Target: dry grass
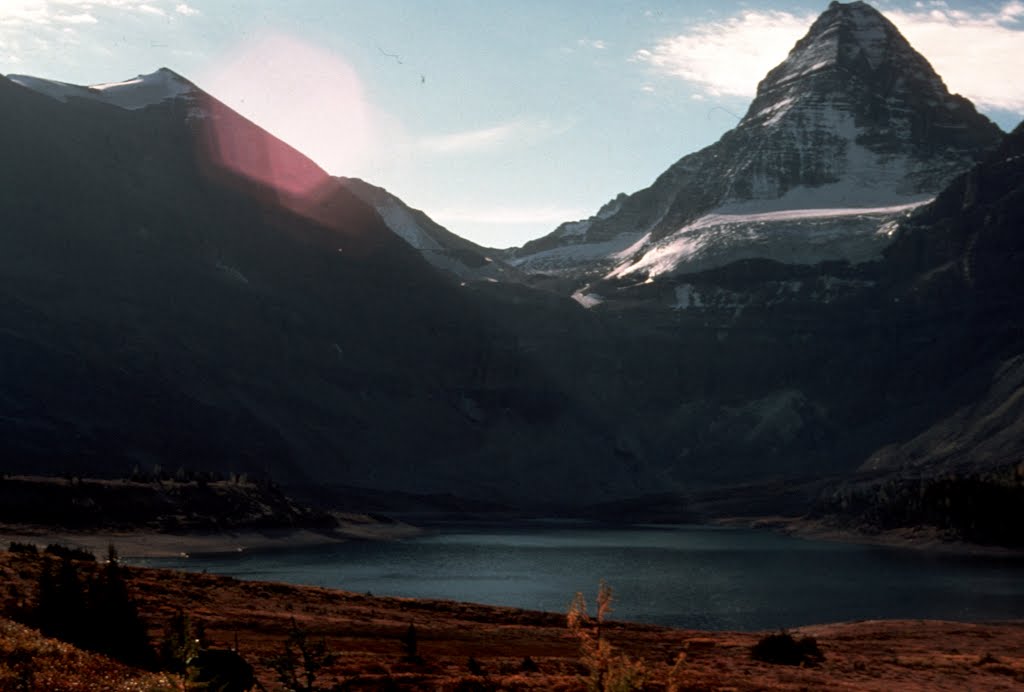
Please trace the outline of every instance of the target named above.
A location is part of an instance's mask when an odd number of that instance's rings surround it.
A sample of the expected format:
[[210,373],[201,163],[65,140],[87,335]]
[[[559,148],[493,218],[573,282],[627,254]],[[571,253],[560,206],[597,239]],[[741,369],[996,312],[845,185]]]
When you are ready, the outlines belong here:
[[[246,582],[218,576],[132,568],[128,580],[155,641],[178,608],[205,623],[208,636],[219,647],[237,645],[268,690],[279,689],[268,661],[279,652],[293,620],[318,640],[322,636],[337,659],[321,672],[319,683],[325,690],[347,681],[351,690],[376,690],[391,682],[403,690],[584,690],[588,670],[581,659],[580,642],[567,628],[565,615],[453,602],[376,597],[330,589],[261,582]],[[647,690],[951,690],[1020,690],[1024,684],[1024,622],[988,624],[909,621],[860,622],[793,629],[794,636],[815,636],[826,658],[814,669],[774,665],[753,660],[751,650],[763,633],[689,631],[611,621],[602,625],[602,634],[615,652],[644,663]],[[168,680],[127,669],[112,661],[44,639],[20,626],[6,623],[2,650],[2,690],[16,690],[27,646],[39,671],[38,690],[160,689]],[[10,605],[33,598],[36,559],[0,552],[0,599]],[[415,622],[422,664],[403,662],[402,638],[411,622]],[[472,675],[467,664],[471,656],[481,668],[482,675]],[[525,670],[522,664],[527,656],[538,666],[536,671]]]
[[82,651],[68,644],[41,636],[39,632],[6,619],[0,619],[0,690],[7,691],[98,692],[117,691],[134,692],[181,689],[181,683],[174,676],[143,672],[120,664],[106,657]]

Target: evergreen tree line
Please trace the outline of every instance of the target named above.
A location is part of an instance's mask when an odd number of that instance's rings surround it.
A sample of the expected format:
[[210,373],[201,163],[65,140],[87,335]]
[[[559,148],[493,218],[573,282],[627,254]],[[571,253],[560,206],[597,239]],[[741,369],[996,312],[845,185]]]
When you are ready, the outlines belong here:
[[83,576],[76,562],[67,554],[60,556],[59,562],[49,559],[43,561],[39,579],[37,601],[28,618],[29,623],[37,628],[46,636],[57,638],[84,649],[107,655],[129,664],[149,669],[155,668],[157,661],[150,643],[146,626],[129,594],[125,579],[124,568],[120,563],[116,552],[111,545],[106,565]]

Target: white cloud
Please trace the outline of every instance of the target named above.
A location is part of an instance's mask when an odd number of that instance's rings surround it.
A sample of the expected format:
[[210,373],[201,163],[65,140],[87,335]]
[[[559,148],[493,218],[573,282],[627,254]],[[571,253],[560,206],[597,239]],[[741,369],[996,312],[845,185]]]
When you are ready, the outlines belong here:
[[521,124],[514,122],[491,127],[449,134],[428,136],[421,138],[419,142],[422,148],[433,153],[447,154],[475,152],[494,149],[513,139],[522,128]]
[[[24,69],[37,72],[42,64],[57,76],[69,68],[81,67],[86,58],[70,49],[78,45],[91,56],[111,54],[122,47],[121,42],[111,43],[109,32],[103,30],[118,26],[121,19],[130,22],[129,27],[120,31],[126,38],[124,42],[141,41],[140,36],[154,30],[163,31],[162,23],[170,22],[171,15],[183,17],[199,14],[192,6],[179,0],[0,0],[0,40],[7,45],[0,53],[0,72]],[[163,45],[162,36],[149,37],[152,48]]]
[[424,136],[418,140],[419,146],[426,152],[438,154],[465,154],[492,151],[513,143],[519,146],[531,144],[547,137],[559,134],[567,130],[568,126],[556,127],[547,122],[514,121],[490,127],[447,134]]
[[980,106],[1024,113],[1024,82],[1019,78],[1024,72],[1024,14],[1024,2],[1009,2],[992,12],[963,13],[937,9],[927,13],[885,12],[886,16],[895,24],[916,49],[926,57],[952,91],[962,94]]
[[[165,18],[168,12],[160,5],[169,4],[168,0],[0,0],[0,26],[48,25],[55,21],[62,23],[97,23],[96,10],[103,11],[115,10],[132,11]],[[185,3],[179,3],[174,10],[180,14],[188,16],[199,14],[199,11]]]
[[46,24],[50,21],[48,4],[43,0],[11,0],[7,2],[0,2],[0,27],[7,26],[20,26],[26,24]]
[[577,46],[585,48],[590,48],[600,50],[607,49],[608,45],[604,40],[598,39],[590,39],[582,38],[577,40]]
[[[884,12],[916,49],[928,59],[952,91],[963,94],[980,106],[1024,112],[1024,84],[1019,77],[1024,71],[1024,2],[1013,0],[988,10],[951,10],[943,3],[916,3],[914,9]],[[725,20],[697,25],[685,33],[661,40],[652,47],[635,52],[634,60],[647,63],[659,72],[694,83],[708,96],[730,95],[749,97],[754,95],[758,81],[773,67],[782,61],[799,38],[805,35],[815,16],[751,10]]]
[[799,16],[785,12],[770,12],[748,11],[741,15],[719,22],[712,22],[696,26],[690,32],[661,40],[654,47],[638,51],[634,56],[635,60],[648,63],[660,72],[694,82],[711,95],[731,95],[750,96],[755,92],[757,83],[769,69],[783,60],[798,39],[805,33],[814,19],[813,15]]
[[95,24],[99,22],[94,16],[88,13],[73,14],[75,15],[59,14],[54,17],[57,22],[69,24]]
[[1000,9],[1000,19],[1005,22],[1014,22],[1024,20],[1024,2],[1009,2]]

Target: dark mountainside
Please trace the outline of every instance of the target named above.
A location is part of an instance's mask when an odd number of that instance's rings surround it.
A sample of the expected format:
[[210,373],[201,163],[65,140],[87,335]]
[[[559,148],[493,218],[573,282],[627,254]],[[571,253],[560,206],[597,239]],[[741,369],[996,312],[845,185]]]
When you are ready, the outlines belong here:
[[[788,58],[764,80],[744,122],[714,146],[684,158],[647,190],[617,200],[573,237],[600,243],[620,223],[633,233],[657,216],[651,243],[720,205],[754,203],[781,210],[793,190],[834,206],[849,192],[874,207],[922,201],[953,180],[932,204],[892,216],[892,234],[870,258],[788,262],[759,253],[692,272],[681,266],[647,283],[635,275],[605,278],[581,269],[605,302],[586,310],[567,296],[580,284],[508,271],[497,284],[465,268],[503,269],[503,265],[367,183],[335,178],[198,90],[133,111],[82,99],[60,102],[0,78],[0,143],[12,163],[0,170],[0,269],[5,290],[0,296],[0,438],[8,470],[124,474],[136,464],[256,473],[293,488],[316,488],[319,499],[379,497],[379,509],[407,509],[415,494],[434,495],[437,507],[581,512],[606,518],[688,519],[725,514],[815,513],[875,528],[931,522],[978,540],[1019,541],[978,521],[976,485],[1021,503],[1020,440],[1024,339],[1020,324],[1022,130],[1005,136],[946,87],[887,21],[864,3],[832,4]],[[249,159],[245,176],[224,167],[216,152],[242,150]],[[862,185],[877,172],[906,175],[902,189]],[[439,247],[411,243],[396,226],[410,221]],[[969,495],[964,518],[932,509]],[[843,234],[846,222],[822,218],[809,230]],[[882,217],[868,214],[856,232],[875,236]],[[907,513],[879,512],[894,496]],[[445,255],[445,267],[424,259],[425,250]],[[212,149],[207,143],[226,130],[232,140]],[[924,499],[919,509],[907,500],[911,485]],[[259,170],[288,172],[281,184]]]
[[975,540],[1024,545],[1019,528],[1024,524],[1024,381],[1024,183],[1024,123],[1006,137],[1001,147],[986,161],[959,177],[931,204],[914,215],[886,253],[885,268],[891,284],[889,290],[908,335],[907,372],[896,384],[934,392],[945,404],[940,414],[922,424],[914,436],[902,437],[877,450],[861,465],[862,476],[825,492],[815,508],[817,514],[851,515],[855,523],[875,529],[928,524],[946,528]]
[[[491,322],[473,295],[437,273],[383,224],[375,212],[305,158],[198,91],[133,111],[77,98],[64,103],[0,79],[0,143],[10,163],[0,172],[2,302],[0,427],[6,471],[125,475],[133,466],[248,472],[289,484],[338,482],[379,488],[555,502],[571,483],[574,498],[603,497],[609,488],[633,489],[633,480],[617,461],[604,422],[553,379],[537,356],[516,347],[515,337]],[[285,170],[288,188],[216,165],[223,150],[252,172]]]

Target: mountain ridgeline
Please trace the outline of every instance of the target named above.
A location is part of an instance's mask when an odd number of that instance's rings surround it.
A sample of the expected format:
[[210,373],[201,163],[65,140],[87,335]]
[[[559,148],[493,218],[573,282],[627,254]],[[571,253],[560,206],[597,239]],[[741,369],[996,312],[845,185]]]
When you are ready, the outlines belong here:
[[[855,506],[860,517],[876,516],[878,489],[897,479],[967,479],[1020,492],[1024,411],[1017,403],[1024,378],[1022,325],[1024,129],[1005,135],[944,83],[890,22],[868,5],[832,3],[781,64],[766,75],[744,119],[715,144],[682,158],[645,190],[617,197],[588,220],[571,222],[517,250],[491,251],[459,238],[386,191],[360,180],[334,177],[170,70],[92,89],[25,77],[0,78],[0,142],[10,162],[0,170],[1,355],[0,440],[10,469],[121,475],[139,463],[255,473],[329,497],[374,496],[383,510],[435,498],[437,507],[571,512],[676,518],[726,511],[721,489],[744,486],[728,512],[840,512]],[[933,521],[924,510],[900,521]]]

